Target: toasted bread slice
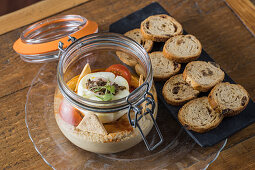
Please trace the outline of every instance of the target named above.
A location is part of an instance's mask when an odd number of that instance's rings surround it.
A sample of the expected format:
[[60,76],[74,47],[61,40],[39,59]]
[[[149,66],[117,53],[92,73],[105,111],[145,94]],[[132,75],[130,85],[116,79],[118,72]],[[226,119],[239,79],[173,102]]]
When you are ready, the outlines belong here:
[[224,116],[220,113],[213,110],[209,104],[208,97],[202,97],[190,101],[183,106],[179,111],[178,116],[178,118],[181,124],[188,129],[199,133],[203,133],[215,128],[220,124]]
[[183,77],[186,82],[190,84],[193,88],[202,92],[206,92],[212,88],[217,84],[223,81],[225,75],[223,71],[216,65],[214,63],[202,61],[194,61],[187,64],[183,73]]
[[151,60],[153,72],[153,76],[154,80],[161,81],[159,80],[164,80],[168,79],[172,76],[176,74],[180,71],[181,65],[165,57],[164,57],[163,53],[158,51],[159,52],[153,52],[149,54]]
[[126,36],[134,40],[143,46],[146,51],[146,52],[150,52],[152,49],[153,45],[153,41],[148,39],[143,38],[142,33],[141,35],[141,31],[138,27],[138,29],[134,29],[129,31],[124,34]]
[[183,30],[181,24],[178,22],[173,18],[168,15],[162,14],[158,15],[150,16],[141,23],[141,32],[144,38],[147,39],[157,42],[164,42],[170,38],[170,37],[182,34]]
[[170,59],[179,63],[187,63],[196,59],[200,56],[202,50],[202,46],[198,39],[196,39],[196,37],[192,35],[178,35],[173,37],[172,37],[168,40],[166,42],[163,49],[164,56]]
[[249,96],[247,91],[240,85],[236,84],[231,84],[227,82],[223,83],[220,83],[215,86],[211,91],[208,97],[209,101],[210,104],[212,108],[220,112],[225,116],[233,116],[238,114],[245,109],[248,104],[249,100]]
[[[134,40],[143,46],[146,51],[146,52],[150,52],[152,49],[153,45],[153,41],[143,38],[142,34],[140,29],[134,29],[125,33],[124,35]],[[134,66],[137,64],[137,60],[133,57],[126,53],[119,51],[116,52],[116,53],[120,60],[124,63],[128,65],[133,67]]]
[[122,62],[132,67],[133,67],[138,63],[136,58],[124,52],[120,51],[116,51],[116,54]]
[[162,93],[166,102],[172,105],[181,105],[192,99],[196,98],[199,93],[199,91],[195,90],[185,81],[184,80],[182,74],[179,74],[172,77],[165,83],[163,88]]
[[140,63],[139,63],[135,65],[135,70],[138,75],[144,75],[142,76],[146,77],[146,75],[145,71],[141,65]]

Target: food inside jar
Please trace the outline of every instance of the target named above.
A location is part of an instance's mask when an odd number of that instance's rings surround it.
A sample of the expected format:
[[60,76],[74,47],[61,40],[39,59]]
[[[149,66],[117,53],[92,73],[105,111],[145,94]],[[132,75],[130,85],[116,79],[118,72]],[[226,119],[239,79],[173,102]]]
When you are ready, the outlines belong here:
[[[91,71],[89,64],[86,64],[80,75],[73,77],[67,84],[69,88],[79,95],[85,98],[98,101],[107,101],[116,100],[128,96],[133,90],[139,86],[139,82],[138,77],[134,76],[130,72],[124,65],[118,64],[112,65],[106,69],[99,69]],[[84,111],[76,108],[72,106],[67,102],[63,101],[60,106],[59,111],[62,119],[69,124],[74,126],[78,126],[81,121],[86,114],[88,114],[88,111]],[[116,120],[122,116],[127,112],[117,112],[113,114],[108,114],[92,113],[97,115],[98,119],[103,123],[109,123]]]
[[84,76],[81,80],[78,86],[77,94],[85,98],[98,101],[108,101],[115,100],[128,96],[130,92],[129,91],[129,85],[126,79],[121,76],[115,76],[115,74],[111,72],[97,72],[95,73],[91,73]]
[[77,94],[85,98],[98,101],[107,101],[116,100],[122,98],[123,98],[129,95],[130,91],[129,91],[131,83],[131,74],[129,70],[124,65],[118,64],[113,65],[103,71],[97,72],[92,72],[91,74],[90,67],[88,70],[88,64],[83,68],[86,69],[81,72],[85,74],[80,74],[79,79],[81,81],[78,81],[76,86],[78,86],[77,90]]
[[[131,126],[127,114],[127,109],[122,110],[110,113],[101,113],[84,110],[77,108],[66,100],[57,89],[54,101],[55,118],[58,125],[63,134],[73,143],[81,148],[92,152],[101,153],[116,153],[127,149],[139,143],[142,139],[139,130]],[[67,86],[76,93],[78,94],[83,92],[87,94],[94,94],[91,96],[98,100],[103,100],[95,96],[103,97],[106,94],[112,94],[112,100],[116,100],[118,96],[123,98],[143,83],[143,75],[139,78],[132,74],[120,73],[113,69],[113,72],[100,69],[91,71],[88,64],[86,68],[81,74],[82,76],[78,75],[74,77],[69,81],[67,82]],[[140,127],[145,136],[149,133],[153,125],[153,121],[151,119],[149,113],[139,120]],[[156,101],[157,101],[155,88],[153,86],[152,91]],[[135,115],[133,111],[130,112],[131,119],[134,119]],[[157,114],[157,106],[154,112],[154,119]],[[144,111],[146,106],[143,102],[142,106]]]

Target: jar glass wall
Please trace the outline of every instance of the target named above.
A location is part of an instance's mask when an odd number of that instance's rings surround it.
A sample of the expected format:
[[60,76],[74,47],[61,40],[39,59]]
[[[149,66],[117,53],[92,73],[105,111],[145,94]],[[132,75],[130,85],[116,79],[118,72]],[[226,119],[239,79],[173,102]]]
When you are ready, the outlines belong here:
[[[108,101],[99,101],[93,100],[79,96],[74,91],[79,76],[87,62],[90,66],[93,73],[103,71],[110,66],[114,64],[121,64],[126,66],[132,74],[131,79],[130,86],[136,90],[131,93],[129,103],[136,104],[142,100],[146,94],[148,89],[154,96],[155,108],[152,116],[156,119],[157,111],[157,96],[152,77],[152,69],[149,57],[145,50],[136,42],[128,38],[118,34],[108,33],[102,33],[86,36],[72,43],[65,51],[60,54],[60,58],[57,77],[58,83],[58,87],[55,94],[54,107],[56,120],[60,129],[67,138],[73,143],[81,148],[92,152],[101,153],[113,153],[125,150],[139,143],[142,139],[138,128],[133,128],[130,121],[127,116],[129,105],[125,97],[116,100]],[[151,105],[146,106],[143,102],[139,107],[142,111],[142,118],[138,121],[141,129],[145,136],[150,132],[154,122],[149,114],[143,115],[147,108],[151,110]],[[144,85],[147,83],[148,87],[144,86],[138,89],[139,83],[139,77],[143,77]],[[95,115],[90,118],[95,119],[93,124],[88,126],[90,120],[84,119],[88,115]],[[130,111],[131,119],[135,119],[135,111]],[[82,129],[81,122],[85,122],[86,130]],[[129,64],[131,60],[133,63]]]

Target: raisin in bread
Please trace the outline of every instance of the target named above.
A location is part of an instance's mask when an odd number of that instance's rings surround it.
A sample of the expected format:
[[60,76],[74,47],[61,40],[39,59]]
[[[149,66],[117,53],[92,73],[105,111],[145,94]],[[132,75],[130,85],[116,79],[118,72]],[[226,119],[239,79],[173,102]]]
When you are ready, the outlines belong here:
[[157,15],[151,16],[144,20],[141,24],[141,32],[144,38],[149,39],[153,41],[160,42],[164,42],[170,38],[170,37],[182,34],[183,30],[181,24],[178,22],[173,18],[169,16],[164,14],[159,14],[161,15]]
[[199,91],[193,89],[188,83],[184,81],[182,74],[178,74],[170,78],[164,85],[162,92],[163,96],[167,103],[171,104],[172,105],[181,105],[190,100],[196,98],[199,93]]
[[233,116],[238,114],[243,110],[244,110],[247,105],[249,101],[249,97],[248,93],[241,85],[235,84],[231,84],[227,82],[223,83],[220,83],[215,86],[211,91],[208,97],[209,101],[210,104],[212,108],[220,112],[225,116]]
[[223,81],[225,75],[223,71],[219,68],[219,66],[212,62],[198,61],[195,61],[188,63],[185,68],[183,73],[183,77],[186,82],[190,84],[193,88],[202,92],[205,92],[209,90],[215,86],[217,84]]
[[164,57],[163,53],[158,51],[159,52],[153,52],[149,54],[149,56],[151,60],[153,72],[153,76],[154,80],[159,80],[157,81],[164,80],[165,80],[176,74],[180,71],[181,65],[165,57]]
[[208,101],[208,97],[202,97],[190,101],[183,106],[179,111],[178,116],[178,118],[181,124],[188,129],[199,133],[203,133],[215,128],[220,124],[224,116],[220,113],[212,109]]
[[181,63],[187,63],[196,59],[200,56],[202,50],[202,46],[198,39],[196,39],[196,37],[192,35],[178,35],[173,37],[172,37],[168,40],[166,42],[163,49],[164,56],[174,61]]

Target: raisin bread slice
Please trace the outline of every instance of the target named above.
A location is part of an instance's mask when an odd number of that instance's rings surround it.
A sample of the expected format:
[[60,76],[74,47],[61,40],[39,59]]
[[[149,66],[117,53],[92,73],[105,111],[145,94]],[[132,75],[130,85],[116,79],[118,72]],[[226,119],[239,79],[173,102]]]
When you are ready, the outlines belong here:
[[172,105],[181,105],[190,100],[196,98],[199,93],[199,91],[193,89],[188,83],[184,81],[182,74],[178,74],[170,78],[164,85],[162,92],[163,96],[167,103],[171,104]]
[[154,80],[160,81],[161,80],[165,80],[176,74],[180,71],[181,65],[165,57],[164,57],[163,53],[158,51],[159,52],[153,52],[149,54],[149,56],[151,60],[153,72],[153,76]]
[[196,37],[192,35],[179,35],[172,37],[168,40],[166,42],[163,49],[164,56],[171,59],[172,60],[181,63],[187,63],[196,59],[200,56],[202,50],[202,46],[198,39],[196,39]]
[[[125,33],[124,35],[134,40],[138,43],[142,45],[146,51],[146,52],[150,52],[152,49],[153,45],[153,41],[143,38],[142,34],[140,29],[134,29]],[[116,53],[120,60],[124,63],[128,65],[133,67],[134,66],[137,64],[137,60],[133,57],[128,54],[125,53],[120,51],[117,51]]]
[[151,16],[144,20],[141,24],[141,32],[144,38],[149,39],[153,41],[160,42],[164,42],[170,38],[170,37],[182,34],[183,30],[181,24],[178,22],[173,18],[169,16],[164,14],[159,14],[161,15],[157,15]]
[[138,63],[135,57],[132,56],[124,52],[118,51],[116,51],[116,54],[122,62],[132,67],[133,67]]
[[124,35],[134,40],[143,46],[146,51],[149,52],[152,50],[153,45],[153,41],[151,40],[150,40],[143,38],[142,33],[141,35],[141,30],[139,29],[135,29],[131,30],[125,33]]
[[142,75],[145,77],[146,77],[146,73],[144,69],[143,68],[140,63],[139,63],[135,65],[135,70],[136,72],[139,76]]
[[179,111],[178,116],[178,118],[181,124],[188,129],[199,133],[203,133],[215,128],[220,124],[224,116],[220,113],[213,110],[209,104],[208,99],[208,97],[202,97],[190,101],[183,106]]
[[219,66],[212,62],[198,61],[195,61],[188,63],[185,68],[183,73],[183,77],[186,82],[190,84],[193,88],[202,92],[206,92],[212,88],[217,84],[223,81],[225,74],[219,67]]
[[212,108],[220,112],[225,116],[233,116],[238,114],[245,109],[249,101],[249,97],[248,93],[241,85],[235,84],[231,84],[227,82],[223,83],[220,83],[215,86],[211,91],[208,97],[209,101],[210,104]]

